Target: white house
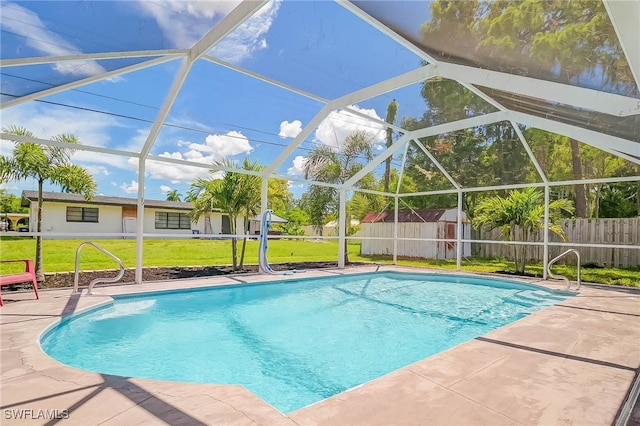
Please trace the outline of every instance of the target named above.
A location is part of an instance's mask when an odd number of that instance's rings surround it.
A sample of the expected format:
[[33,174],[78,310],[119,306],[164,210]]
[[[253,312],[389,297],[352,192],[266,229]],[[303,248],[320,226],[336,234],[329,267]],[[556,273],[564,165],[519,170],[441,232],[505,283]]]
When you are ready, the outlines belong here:
[[[43,219],[42,230],[46,239],[46,233],[52,233],[51,238],[73,238],[80,233],[95,233],[99,234],[114,233],[135,233],[137,220],[137,199],[122,197],[97,196],[87,202],[82,195],[66,193],[43,192]],[[196,223],[192,223],[188,215],[192,208],[192,203],[145,199],[144,204],[144,234],[230,234],[229,217],[218,210],[212,212],[209,219],[202,217]],[[36,232],[37,222],[37,205],[38,195],[37,191],[23,191],[21,205],[30,209],[29,232]],[[243,218],[237,218],[237,231],[242,229]]]
[[[397,255],[403,257],[441,259],[456,258],[456,241],[432,241],[438,239],[456,240],[457,236],[457,209],[400,209],[398,213],[398,234]],[[394,210],[385,210],[379,213],[368,213],[361,222],[362,237],[370,237],[391,238],[387,240],[377,239],[363,239],[361,245],[361,254],[366,255],[393,255],[394,223]],[[470,239],[470,224],[466,223],[466,215],[463,211],[462,215],[463,229],[463,239]],[[463,243],[462,256],[468,256],[472,253],[470,243]]]

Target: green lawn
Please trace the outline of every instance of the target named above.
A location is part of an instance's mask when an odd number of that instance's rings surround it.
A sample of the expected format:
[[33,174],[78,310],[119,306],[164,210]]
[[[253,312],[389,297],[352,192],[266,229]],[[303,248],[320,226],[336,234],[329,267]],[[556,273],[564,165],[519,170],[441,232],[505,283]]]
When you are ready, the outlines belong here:
[[[195,266],[228,265],[232,264],[230,241],[221,240],[188,239],[172,240],[157,239],[159,240],[145,240],[143,265],[147,267],[154,266]],[[316,261],[330,261],[337,262],[337,240],[326,240],[321,242],[309,240],[270,240],[268,255],[269,263],[278,263]],[[76,250],[83,240],[43,240],[43,264],[45,273],[74,271]],[[582,268],[582,278],[583,282],[591,282],[640,287],[640,268],[621,269],[615,268],[587,269]],[[5,237],[0,240],[0,259],[5,260],[11,259],[34,258],[35,248],[35,239],[27,238]],[[126,239],[96,240],[100,245],[121,259],[127,268],[135,268],[136,240]],[[117,265],[113,260],[93,247],[87,246],[82,249],[80,265],[81,270],[116,269]],[[466,271],[490,273],[513,269],[513,263],[506,260],[473,258],[463,260],[462,269]],[[404,265],[455,270],[456,266],[455,260],[402,259],[397,262]],[[359,243],[353,242],[348,244],[349,260],[392,264],[392,256],[359,256]],[[253,240],[247,242],[246,264],[257,264],[257,254],[258,242]],[[552,268],[555,274],[565,275],[574,281],[576,278],[576,267],[556,265]],[[9,264],[0,266],[0,272],[5,273],[17,272],[21,265]],[[542,263],[527,266],[527,272],[542,275]]]
[[[144,240],[144,252],[143,267],[227,265],[232,264],[231,243],[227,240],[183,239],[177,240]],[[312,242],[311,240],[300,241],[288,240],[269,240],[268,262],[275,263],[313,261],[337,261],[337,241]],[[84,240],[45,240],[43,242],[43,265],[45,273],[73,271],[75,267],[76,249]],[[27,238],[10,239],[0,239],[0,259],[34,258],[36,240]],[[94,240],[95,242],[122,260],[126,268],[135,268],[136,246],[135,240],[127,239]],[[117,264],[110,258],[91,246],[85,246],[81,252],[81,270],[117,269]],[[251,264],[258,264],[258,241],[248,240],[244,263]],[[359,246],[350,246],[350,252],[356,254],[359,250]],[[241,242],[238,242],[238,255],[241,248]]]
[[[583,268],[581,270],[581,278],[583,282],[640,287],[640,268]],[[471,258],[463,260],[461,266],[463,271],[489,273],[495,273],[501,271],[512,271],[514,267],[513,262],[502,259]],[[399,259],[398,264],[403,265],[456,270],[456,260],[408,259]],[[574,281],[577,279],[577,268],[573,266],[556,264],[552,268],[553,273],[565,276]],[[381,263],[392,263],[392,256],[374,256],[364,257],[352,255],[349,259],[355,261],[360,260]],[[542,262],[526,266],[526,273],[543,277],[543,267]]]

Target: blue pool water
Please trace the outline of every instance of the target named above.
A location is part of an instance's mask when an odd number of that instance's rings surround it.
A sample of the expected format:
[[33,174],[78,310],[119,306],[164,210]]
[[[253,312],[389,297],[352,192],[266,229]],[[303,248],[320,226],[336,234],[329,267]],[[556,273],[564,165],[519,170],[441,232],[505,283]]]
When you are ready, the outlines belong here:
[[537,287],[501,280],[444,275],[380,272],[376,273],[186,291],[157,293],[149,295],[117,297],[114,303],[68,319],[43,335],[41,342],[44,351],[61,362],[78,368],[107,374],[189,382],[241,384],[283,412],[289,412],[333,395],[488,332],[566,298]]

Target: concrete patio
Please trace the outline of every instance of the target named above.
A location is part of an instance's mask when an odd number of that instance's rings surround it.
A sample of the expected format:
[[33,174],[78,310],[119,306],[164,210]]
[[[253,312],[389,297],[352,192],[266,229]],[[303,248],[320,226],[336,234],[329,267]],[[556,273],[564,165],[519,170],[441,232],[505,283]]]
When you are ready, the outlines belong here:
[[[65,316],[110,300],[109,296],[163,289],[186,288],[290,278],[253,275],[159,282],[98,288],[99,295],[71,295],[70,289],[42,291],[40,301],[33,300],[33,292],[3,294],[6,304],[0,311],[1,341],[1,371],[0,400],[2,424],[65,425],[138,425],[142,424],[201,425],[217,424],[304,425],[559,425],[604,425],[613,423],[627,397],[640,365],[640,292],[584,286],[578,295],[483,336],[292,413],[282,414],[241,386],[168,382],[104,375],[68,367],[50,358],[41,351],[38,340],[42,331]],[[357,267],[344,270],[309,271],[305,277],[372,271],[372,267]],[[557,283],[535,281],[539,285],[560,289]]]

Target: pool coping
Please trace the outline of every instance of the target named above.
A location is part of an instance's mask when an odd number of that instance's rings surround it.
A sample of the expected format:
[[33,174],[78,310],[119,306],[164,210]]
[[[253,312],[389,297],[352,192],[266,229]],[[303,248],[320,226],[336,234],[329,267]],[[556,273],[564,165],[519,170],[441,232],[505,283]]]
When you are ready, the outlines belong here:
[[[281,413],[241,386],[180,383],[102,375],[62,365],[42,352],[38,343],[39,336],[62,318],[110,301],[112,296],[157,291],[227,285],[231,282],[241,284],[369,272],[375,270],[370,265],[344,269],[310,270],[303,275],[249,275],[148,282],[137,285],[112,286],[96,289],[95,295],[71,295],[68,289],[41,292],[41,301],[31,300],[32,294],[6,295],[20,301],[6,304],[0,311],[1,350],[0,405],[3,424],[50,424],[52,414],[65,424],[270,424],[570,424],[612,424],[625,399],[640,365],[640,295],[621,290],[583,287],[578,295],[475,339],[390,373],[347,391],[288,414]],[[502,276],[498,278],[560,290],[565,286],[557,282]],[[380,270],[448,274],[456,272],[410,267],[385,266]],[[484,277],[488,275],[461,272],[456,274]]]

